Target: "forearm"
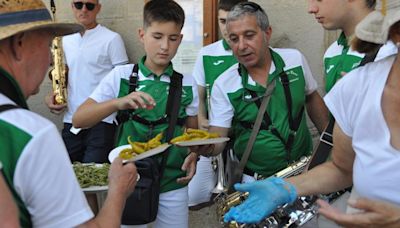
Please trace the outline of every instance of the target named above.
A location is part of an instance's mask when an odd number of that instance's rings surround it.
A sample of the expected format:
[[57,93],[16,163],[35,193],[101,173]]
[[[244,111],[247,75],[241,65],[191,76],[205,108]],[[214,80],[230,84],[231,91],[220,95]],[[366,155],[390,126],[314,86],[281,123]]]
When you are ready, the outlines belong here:
[[345,188],[351,186],[352,182],[352,173],[343,170],[338,168],[332,161],[330,161],[318,166],[303,174],[286,179],[295,186],[298,195],[301,196],[319,194],[325,194],[340,190]]
[[200,86],[198,86],[199,101],[198,116],[198,120],[199,128],[202,129],[208,128],[208,118],[206,109],[206,105],[208,106],[209,104],[207,100],[207,105],[205,102],[206,98],[205,92],[205,88]]
[[307,195],[319,193],[328,193],[349,187],[352,183],[352,179],[353,165],[355,157],[355,153],[352,147],[352,139],[343,132],[339,126],[335,124],[333,135],[332,160],[324,163],[312,169],[304,174],[289,179],[289,181],[294,183],[297,189],[299,195]]
[[0,218],[1,224],[5,227],[13,228],[17,228],[20,227],[18,217],[18,211],[11,194],[4,180],[1,171],[0,173]]
[[105,102],[99,103],[90,98],[84,102],[78,109],[74,114],[72,122],[74,127],[81,128],[89,128],[100,122],[105,118],[118,110],[116,103],[116,98]]
[[119,228],[121,225],[121,220],[123,209],[125,205],[126,198],[121,194],[117,192],[117,193],[108,192],[107,197],[102,208],[97,216],[83,224],[79,225],[78,228]]
[[121,224],[121,219],[123,210],[125,206],[126,199],[123,195],[119,193],[115,193],[113,194],[109,192],[106,199],[104,204],[98,215],[97,215],[95,219],[96,223],[100,225],[99,227],[105,227],[103,228],[114,227],[119,228]]
[[320,96],[317,91],[314,91],[314,92],[306,97],[306,104],[307,112],[310,118],[320,133],[325,129],[328,124],[329,120],[329,112],[323,100]]
[[[220,127],[210,126],[209,132],[212,133],[219,133],[217,134],[221,137],[227,137],[228,135],[229,130],[228,128],[224,128]],[[226,143],[218,143],[220,144],[215,144],[214,148],[210,156],[216,156],[220,154],[224,149],[226,145]]]
[[198,129],[198,117],[196,116],[188,116],[186,120],[186,127],[189,128]]

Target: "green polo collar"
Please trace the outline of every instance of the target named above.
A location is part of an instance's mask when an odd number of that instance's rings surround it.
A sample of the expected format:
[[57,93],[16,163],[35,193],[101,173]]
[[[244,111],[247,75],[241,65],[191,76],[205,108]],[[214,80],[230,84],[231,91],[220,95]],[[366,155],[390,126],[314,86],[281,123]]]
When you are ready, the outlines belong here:
[[173,72],[173,68],[172,63],[171,61],[170,64],[169,64],[161,75],[157,75],[150,70],[150,69],[146,67],[144,63],[146,59],[146,56],[143,56],[140,61],[139,64],[139,68],[142,73],[145,77],[148,77],[154,75],[158,78],[162,75],[165,75],[172,76]]
[[344,49],[347,49],[349,46],[348,41],[344,33],[345,32],[342,32],[339,37],[337,41],[338,45],[340,45],[344,47]]
[[231,50],[231,49],[228,43],[224,38],[222,41],[223,46],[225,50]]
[[27,104],[24,96],[16,80],[6,71],[1,67],[0,68],[0,92],[2,93],[10,99],[14,101],[17,105],[23,108],[28,109],[28,105]]
[[[268,83],[269,83],[279,76],[280,73],[284,71],[285,64],[281,56],[270,48],[271,58],[272,56],[272,62],[274,63],[275,67],[275,71],[269,75],[268,79]],[[239,72],[241,76],[242,80],[242,84],[244,88],[256,91],[261,91],[259,92],[265,91],[265,87],[261,86],[257,82],[256,85],[252,85],[248,84],[248,78],[249,78],[247,70],[243,65],[239,64]]]

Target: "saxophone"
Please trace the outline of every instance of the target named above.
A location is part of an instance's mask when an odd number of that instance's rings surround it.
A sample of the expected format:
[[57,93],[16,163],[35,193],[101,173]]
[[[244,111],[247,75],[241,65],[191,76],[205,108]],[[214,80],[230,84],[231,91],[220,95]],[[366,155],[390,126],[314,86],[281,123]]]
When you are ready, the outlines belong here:
[[[308,222],[317,215],[319,206],[315,203],[317,199],[321,199],[331,203],[341,196],[347,190],[342,190],[328,194],[315,196],[315,195],[298,197],[293,204],[286,204],[277,208],[271,215],[265,218],[260,222],[256,224],[240,224],[234,221],[227,223],[223,223],[223,216],[231,207],[236,206],[243,202],[248,197],[249,193],[234,192],[230,195],[225,196],[225,198],[219,198],[220,202],[217,202],[217,215],[219,216],[221,227],[232,228],[287,228],[300,227]],[[301,174],[308,164],[311,157],[303,157],[297,162],[272,176],[285,178]]]
[[54,97],[55,104],[66,104],[67,102],[66,97],[67,99],[67,83],[66,79],[67,75],[67,68],[65,64],[64,63],[64,54],[62,46],[62,37],[55,37],[52,42],[52,46],[51,51],[52,49],[53,63],[53,68],[50,72],[52,83],[53,92],[55,96]]
[[[264,223],[271,223],[273,224],[277,222],[276,219],[268,217],[267,219],[263,220],[262,223],[255,225],[253,224],[237,224],[236,222],[232,222],[228,224],[223,222],[223,218],[226,212],[231,208],[238,205],[248,198],[249,193],[247,192],[242,193],[237,191],[230,194],[222,193],[215,199],[217,212],[217,216],[220,220],[222,227],[236,228],[237,227],[275,227],[273,226],[265,226],[261,224]],[[300,160],[275,174],[272,176],[283,178],[285,178],[297,175],[303,172],[304,169],[307,165],[311,157],[302,157]],[[288,205],[284,205],[282,208],[288,207]],[[280,214],[286,214],[281,212]]]
[[[54,95],[54,100],[55,104],[67,104],[67,68],[64,62],[64,53],[62,43],[62,37],[55,37],[52,42],[51,50],[53,59],[53,68],[50,72],[50,77],[52,81],[52,87]],[[53,16],[53,20],[56,21],[55,18],[56,7],[55,6],[54,0],[51,0],[50,5],[51,5],[51,9]]]

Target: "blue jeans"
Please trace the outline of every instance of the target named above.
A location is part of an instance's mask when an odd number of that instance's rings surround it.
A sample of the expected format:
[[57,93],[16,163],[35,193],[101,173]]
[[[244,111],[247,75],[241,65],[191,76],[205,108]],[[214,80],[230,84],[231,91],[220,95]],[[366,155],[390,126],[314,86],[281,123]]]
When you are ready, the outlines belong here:
[[83,129],[76,135],[70,132],[72,124],[68,123],[64,123],[64,128],[62,131],[62,136],[72,163],[76,161],[86,163],[90,162],[101,163],[109,163],[108,159],[108,155],[110,151],[114,148],[114,138],[116,129],[116,125],[103,122],[101,122],[91,128]]

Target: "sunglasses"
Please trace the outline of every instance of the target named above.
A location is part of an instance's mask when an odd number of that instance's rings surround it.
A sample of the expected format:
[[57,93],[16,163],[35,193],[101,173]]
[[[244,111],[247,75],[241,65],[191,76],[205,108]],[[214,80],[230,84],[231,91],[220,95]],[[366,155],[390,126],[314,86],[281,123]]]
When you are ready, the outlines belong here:
[[90,11],[95,10],[93,9],[97,6],[96,5],[95,3],[91,3],[77,2],[73,2],[74,6],[76,9],[81,10],[85,4],[86,9]]
[[242,7],[247,9],[253,12],[259,11],[264,12],[264,11],[258,4],[251,2],[245,2],[241,3],[241,5]]

